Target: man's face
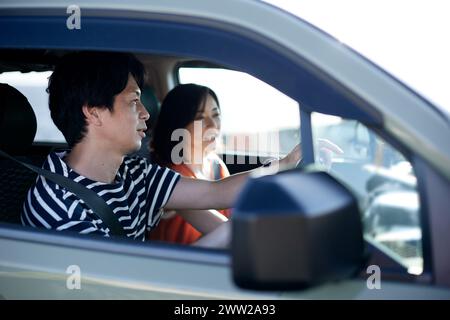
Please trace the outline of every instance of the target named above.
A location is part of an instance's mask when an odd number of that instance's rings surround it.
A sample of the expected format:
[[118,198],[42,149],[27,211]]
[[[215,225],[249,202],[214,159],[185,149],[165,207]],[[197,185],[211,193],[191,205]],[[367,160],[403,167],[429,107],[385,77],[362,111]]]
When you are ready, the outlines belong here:
[[140,100],[141,92],[134,78],[129,74],[128,83],[124,90],[115,96],[112,112],[107,109],[103,109],[103,122],[102,139],[112,150],[116,150],[124,155],[134,152],[140,149],[141,145],[141,141],[145,136],[146,125],[145,123],[149,118],[149,114]]

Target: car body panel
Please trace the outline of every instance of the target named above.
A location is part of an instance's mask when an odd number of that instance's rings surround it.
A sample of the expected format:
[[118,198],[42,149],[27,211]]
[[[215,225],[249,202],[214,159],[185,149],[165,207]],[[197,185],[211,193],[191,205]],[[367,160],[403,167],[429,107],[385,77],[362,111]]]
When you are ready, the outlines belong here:
[[[200,249],[180,250],[180,248],[148,247],[130,242],[126,243],[114,242],[108,239],[83,239],[71,236],[62,237],[33,230],[24,235],[22,230],[10,230],[8,235],[4,232],[0,235],[1,247],[9,249],[1,254],[2,259],[0,267],[0,293],[4,299],[421,299],[449,299],[450,294],[448,289],[430,288],[420,284],[414,285],[386,281],[382,283],[382,290],[371,290],[367,287],[366,280],[347,280],[318,286],[303,291],[287,292],[262,292],[239,289],[233,284],[227,254],[218,252],[214,254]],[[79,290],[70,290],[67,283],[71,281],[72,274],[68,268],[72,265],[80,266],[81,281]]]
[[[436,108],[388,74],[336,40],[303,21],[266,4],[254,1],[160,1],[78,1],[82,15],[82,28],[80,32],[67,30],[65,26],[68,2],[3,1],[0,6],[0,49],[22,48],[33,49],[132,51],[137,53],[170,54],[208,60],[247,72],[266,82],[300,102],[303,120],[308,118],[308,111],[319,111],[356,118],[389,136],[416,158],[424,167],[422,180],[425,188],[444,186],[443,196],[449,192],[450,166],[449,121]],[[449,267],[450,252],[444,250],[450,219],[445,201],[433,198],[431,189],[426,189],[423,194],[432,204],[424,202],[423,226],[430,250],[423,254],[430,260],[428,274],[406,281],[382,280],[382,290],[370,290],[364,277],[294,292],[258,292],[239,289],[233,284],[228,253],[146,244],[73,236],[0,224],[0,294],[5,298],[69,298],[135,298],[142,299],[215,298],[266,299],[286,298],[329,299],[340,298],[383,299],[450,298],[450,290],[435,285],[450,285],[450,277],[444,273]],[[81,268],[82,290],[67,290],[68,267],[75,264]],[[306,139],[305,144],[307,150],[313,149]],[[301,130],[310,130],[306,122]],[[305,159],[313,160],[311,154],[306,154]]]

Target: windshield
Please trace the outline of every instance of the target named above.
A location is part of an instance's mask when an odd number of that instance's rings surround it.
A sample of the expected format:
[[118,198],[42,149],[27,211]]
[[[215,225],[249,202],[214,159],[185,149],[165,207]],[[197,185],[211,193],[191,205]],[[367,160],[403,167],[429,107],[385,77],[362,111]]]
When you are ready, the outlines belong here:
[[433,0],[398,0],[394,1],[386,0],[343,0],[339,1],[327,0],[262,0],[268,3],[277,6],[298,16],[323,30],[360,53],[399,79],[441,109],[450,119],[450,90],[448,90],[448,79],[450,72],[450,46],[448,46],[448,30],[450,30],[450,19],[448,19],[447,1]]

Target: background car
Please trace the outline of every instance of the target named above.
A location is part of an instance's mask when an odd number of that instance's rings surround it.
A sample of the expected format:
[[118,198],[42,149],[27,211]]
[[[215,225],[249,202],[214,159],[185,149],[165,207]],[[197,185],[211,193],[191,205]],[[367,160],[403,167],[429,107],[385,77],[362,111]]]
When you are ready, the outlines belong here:
[[[148,242],[140,243],[125,239],[109,239],[23,227],[18,220],[25,193],[35,176],[7,160],[1,160],[0,237],[0,295],[5,298],[95,299],[124,298],[151,299],[205,298],[370,299],[450,299],[450,253],[448,249],[450,218],[450,145],[446,142],[450,136],[450,120],[440,109],[340,42],[297,17],[262,2],[233,0],[224,2],[196,1],[108,2],[110,1],[78,1],[81,16],[79,28],[68,28],[68,20],[74,13],[68,10],[69,2],[42,5],[29,1],[3,1],[0,6],[0,82],[10,84],[27,96],[37,116],[37,133],[31,145],[18,133],[29,129],[13,107],[0,117],[0,146],[7,146],[17,158],[40,164],[51,149],[65,147],[65,141],[51,124],[47,111],[46,82],[54,66],[63,55],[73,51],[88,50],[134,52],[146,67],[148,78],[143,93],[150,97],[147,104],[153,118],[157,118],[158,104],[176,83],[195,82],[213,87],[221,100],[223,119],[223,145],[221,154],[232,173],[259,167],[267,157],[284,155],[297,142],[302,142],[303,160],[299,168],[275,172],[261,170],[251,178],[237,200],[233,217],[233,242],[230,250],[215,250]],[[333,140],[344,149],[344,154],[332,156],[329,164],[318,143],[319,139]],[[258,146],[235,142],[241,138],[258,141]]]

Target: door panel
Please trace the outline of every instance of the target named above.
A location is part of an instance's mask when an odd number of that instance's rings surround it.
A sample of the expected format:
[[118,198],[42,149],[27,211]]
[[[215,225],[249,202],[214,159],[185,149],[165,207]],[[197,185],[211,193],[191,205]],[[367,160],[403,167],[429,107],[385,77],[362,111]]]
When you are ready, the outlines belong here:
[[[0,265],[0,294],[6,299],[150,299],[232,298],[236,299],[277,298],[280,293],[260,293],[241,290],[234,286],[230,273],[228,253],[209,250],[167,245],[152,245],[127,241],[114,241],[110,239],[100,239],[83,236],[66,236],[62,234],[48,234],[44,231],[32,231],[33,239],[25,240],[19,239],[30,238],[30,233],[20,230],[6,231],[2,229],[0,235],[0,247],[2,251]],[[67,288],[67,281],[74,280],[72,268],[67,274],[69,266],[78,266],[81,275],[80,290]]]

